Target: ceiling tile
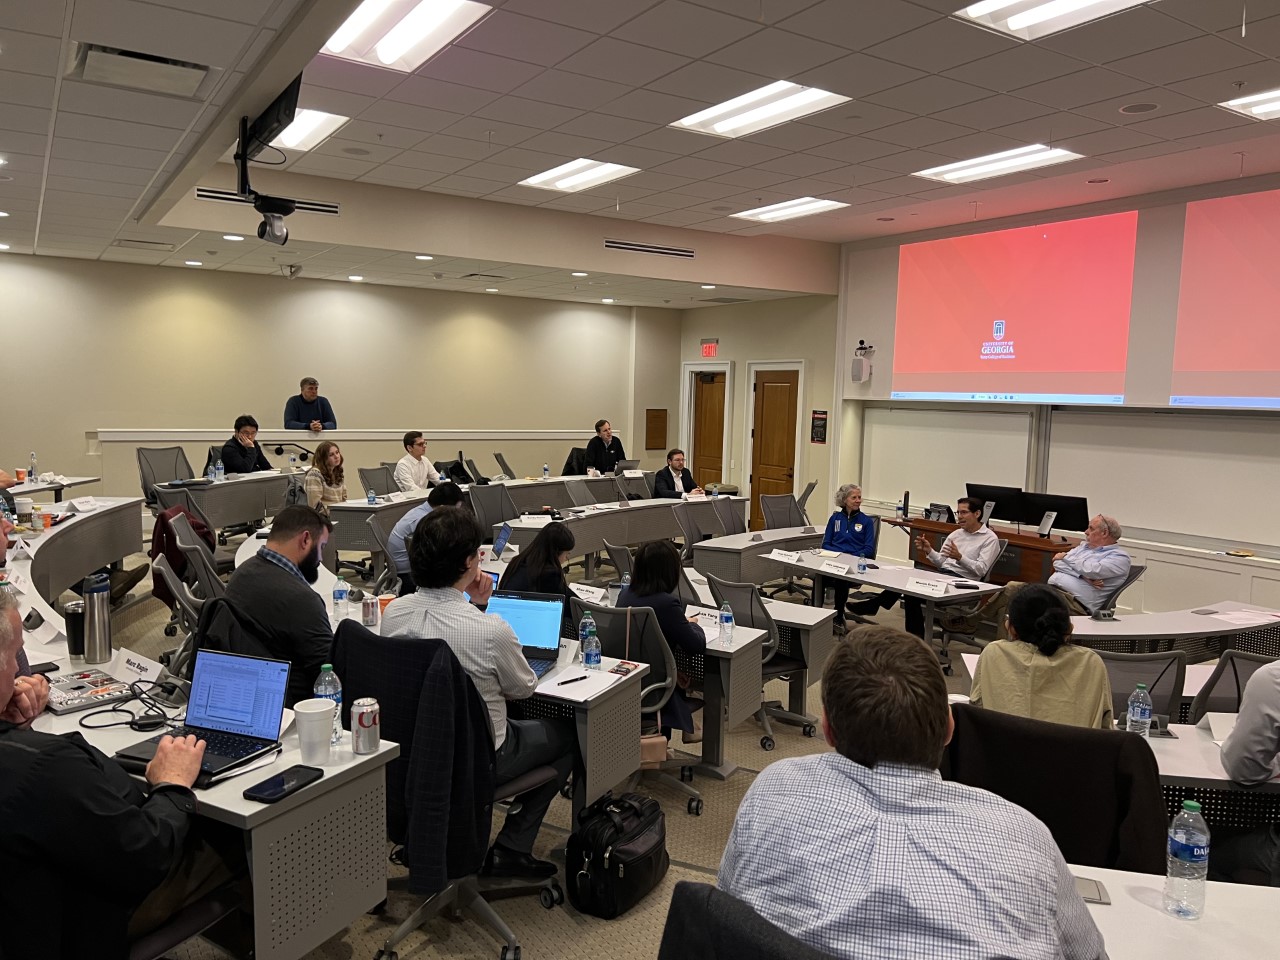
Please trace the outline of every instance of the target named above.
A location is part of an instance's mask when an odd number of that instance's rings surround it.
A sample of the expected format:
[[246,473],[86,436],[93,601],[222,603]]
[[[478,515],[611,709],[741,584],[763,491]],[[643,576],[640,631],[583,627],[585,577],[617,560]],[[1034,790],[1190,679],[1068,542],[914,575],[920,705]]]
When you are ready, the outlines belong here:
[[950,18],[942,18],[868,48],[865,52],[886,60],[935,73],[1021,46],[1020,40],[991,31],[976,28],[971,24]]
[[816,4],[819,0],[693,0],[700,5],[724,12],[752,18],[766,24],[775,24],[803,10]]
[[650,169],[678,158],[678,155],[663,151],[653,150],[628,143],[595,150],[591,158],[612,163],[617,163],[642,169]]
[[234,67],[241,49],[252,42],[256,30],[253,26],[134,0],[76,0],[72,17],[71,36],[79,40],[199,64],[205,64],[226,69]]
[[994,132],[1028,143],[1054,144],[1060,138],[1088,133],[1103,129],[1108,125],[1100,121],[1073,113],[1059,112],[995,128]]
[[403,152],[403,148],[380,144],[371,144],[346,139],[346,127],[342,129],[343,138],[331,137],[327,139],[311,151],[311,155],[318,155],[344,158],[375,163],[382,163],[388,161]]
[[653,149],[684,155],[693,154],[705,149],[712,140],[706,135],[676,129],[664,126],[632,139],[631,143]]
[[795,153],[786,155],[758,164],[759,169],[800,177],[818,175],[825,171],[837,168],[844,165],[842,161],[819,157],[803,153]]
[[973,158],[1025,146],[1025,142],[987,131],[969,134],[955,139],[933,143],[929,147],[930,151],[944,155],[947,159],[942,162]]
[[589,113],[578,116],[557,128],[558,132],[589,137],[608,141],[623,142],[642,135],[655,129],[654,123],[604,115],[597,113]]
[[967,128],[928,117],[921,117],[872,131],[866,135],[870,138],[909,147],[918,147],[959,137],[974,132]]
[[[510,146],[523,142],[538,134],[538,128],[468,116],[442,131],[450,136],[475,140],[486,144]],[[419,145],[419,149],[427,150],[431,148],[431,140]]]
[[417,71],[420,75],[499,92],[508,92],[527,82],[540,72],[540,68],[531,64],[452,45],[430,60]]
[[789,79],[794,76],[846,55],[845,49],[777,29],[764,29],[705,58],[719,64],[761,74],[772,79]]
[[458,114],[435,109],[387,100],[379,100],[360,114],[359,119],[369,123],[390,125],[426,132],[433,132],[445,129],[461,119]]
[[48,108],[53,105],[55,81],[53,78],[4,70],[0,70],[0,95],[4,102],[34,107]]
[[[946,153],[921,150],[907,150],[898,154],[867,160],[865,166],[901,174],[910,174],[954,161],[957,157],[952,153]],[[977,156],[981,153],[973,153],[962,156]]]
[[473,196],[483,196],[511,185],[505,182],[485,180],[468,177],[462,174],[456,174],[441,179],[431,184],[431,192],[445,192]]
[[831,142],[842,137],[842,133],[801,123],[791,122],[756,133],[742,139],[751,142],[760,143],[790,151],[801,151],[825,143]]
[[1113,128],[1073,137],[1062,137],[1054,144],[1090,158],[1114,152],[1148,145],[1158,142],[1159,138],[1127,128]]
[[94,143],[55,136],[50,156],[64,160],[90,160],[95,163],[112,164],[125,167],[134,167],[149,171],[157,170],[166,160],[165,152],[103,143]]
[[638,15],[655,4],[659,0],[611,0],[607,3],[602,3],[598,0],[507,0],[503,9],[571,26],[601,34],[606,33]]
[[1076,73],[1020,88],[1016,92],[1019,97],[1065,109],[1117,97],[1143,89],[1146,85],[1137,79],[1099,67],[1091,67]]
[[852,103],[805,118],[805,123],[816,127],[839,131],[846,134],[858,134],[906,120],[911,118],[912,114],[863,101],[856,103]]
[[[1176,93],[1165,88],[1152,88],[1116,98],[1075,108],[1074,112],[1113,124],[1124,125],[1160,116],[1187,111],[1203,105],[1199,101]],[[1145,113],[1133,114],[1120,113],[1120,108],[1130,104],[1153,103],[1158,104],[1159,109]]]
[[677,95],[695,93],[699,99],[711,103],[723,102],[764,86],[771,82],[769,78],[703,61],[696,61],[648,84],[650,89],[660,92]]
[[732,185],[740,188],[759,189],[771,187],[780,184],[790,184],[790,179],[787,175],[760,169],[739,169],[725,173],[714,178],[714,182]]
[[624,85],[596,79],[588,83],[584,81],[581,75],[554,70],[547,70],[514,91],[515,96],[557,105],[579,108],[572,113],[576,116],[579,110],[592,110],[625,94],[630,88]]
[[55,135],[85,141],[98,142],[137,147],[167,152],[177,144],[181,132],[172,128],[154,126],[60,111],[56,119]]
[[63,80],[59,95],[59,109],[81,114],[125,120],[184,129],[193,121],[201,104],[188,100],[90,84],[78,81]]
[[52,77],[57,74],[60,64],[60,39],[0,28],[0,48],[3,52],[4,66],[6,71]]
[[713,145],[698,153],[697,157],[733,164],[737,166],[752,166],[768,160],[787,156],[787,151],[741,140],[728,140]]
[[[1225,30],[1233,27],[1238,29],[1242,19],[1241,15],[1244,4],[1238,5],[1232,2],[1205,2],[1201,0],[1162,0],[1160,7],[1161,12],[1211,31]],[[1247,7],[1251,20],[1280,14],[1280,0],[1248,0]]]
[[551,103],[528,100],[513,96],[507,96],[497,100],[474,112],[472,116],[546,129],[555,127],[577,116],[581,111]]
[[[486,158],[487,161],[512,167],[529,169],[533,174],[551,169],[574,158],[567,154],[557,154],[528,149],[524,147],[510,147],[497,152]],[[524,179],[527,175],[517,179]]]
[[374,162],[359,160],[355,158],[336,157],[314,154],[309,154],[294,164],[290,169],[295,172],[346,179],[351,179],[372,171],[378,164]]
[[376,102],[373,97],[327,88],[304,84],[299,94],[298,106],[302,109],[311,109],[349,118],[358,116]]
[[1197,109],[1165,117],[1159,117],[1130,125],[1129,129],[1165,139],[1173,140],[1233,127],[1249,126],[1256,122],[1231,112],[1217,107],[1201,107]]
[[733,165],[692,157],[682,157],[653,169],[657,172],[698,179],[707,179],[731,172],[736,169]]
[[921,116],[945,110],[970,102],[988,97],[990,91],[958,81],[947,79],[936,75],[925,77],[867,97],[867,101]]
[[[621,116],[636,120],[641,120],[656,124],[670,124],[681,118],[705,108],[709,104],[661,93],[646,89],[637,89],[601,107],[600,112]],[[707,135],[693,134],[704,137]]]
[[442,176],[440,172],[430,172],[410,169],[406,167],[394,167],[390,165],[381,165],[370,173],[360,176],[357,180],[368,183],[405,189],[420,189]]
[[1196,28],[1160,12],[1160,7],[1143,5],[1037,40],[1039,46],[1091,63],[1103,64],[1189,39],[1199,34]]
[[414,75],[406,78],[385,95],[386,99],[437,109],[446,108],[453,113],[468,114],[490,103],[499,96],[494,92],[428,77]]
[[1023,87],[1080,71],[1086,65],[1082,62],[1039,47],[1033,44],[1024,44],[1009,50],[944,72],[947,77],[977,85],[996,92],[1007,92]]
[[523,145],[528,149],[573,158],[594,158],[594,153],[610,146],[607,142],[569,135],[556,131],[544,131],[525,141]]
[[851,16],[849,0],[824,0],[804,11],[782,21],[779,25],[782,29],[809,37],[835,43],[852,50],[859,50],[917,28],[937,18],[937,14],[903,0],[874,0],[874,16],[868,7],[862,17]]
[[852,137],[812,148],[807,152],[818,156],[842,161],[848,163],[859,163],[877,157],[886,156],[900,151],[898,146],[861,137]]
[[688,59],[671,54],[607,37],[603,37],[558,64],[559,69],[596,78],[637,86],[643,85],[688,64]]
[[675,176],[668,174],[661,174],[644,170],[628,178],[628,183],[640,188],[664,191],[672,190],[692,182],[689,178]]
[[0,102],[0,130],[19,132],[36,135],[43,134],[48,131],[53,111],[48,107],[36,107]]
[[1223,39],[1248,48],[1269,57],[1280,57],[1280,16],[1273,16],[1258,20],[1257,15],[1250,17],[1246,34],[1241,36],[1240,25],[1237,23],[1227,30],[1219,32],[1219,36]]
[[793,79],[797,82],[856,99],[896,86],[926,75],[921,71],[864,54],[859,53],[849,55],[796,75]]
[[455,42],[461,46],[499,56],[551,66],[595,40],[595,34],[567,26],[525,16],[506,10],[498,10],[481,20],[479,24]]
[[544,166],[530,165],[513,166],[496,162],[484,161],[472,165],[460,172],[465,176],[517,185],[520,181],[549,168]]
[[1041,104],[1002,94],[966,104],[938,113],[935,118],[977,129],[988,129],[1052,113],[1052,109]]
[[1238,67],[1260,60],[1258,54],[1215,36],[1203,36],[1116,61],[1109,65],[1110,69],[1144,80],[1151,84],[1162,84],[1187,78],[1189,73],[1201,75]]
[[0,29],[12,30],[55,37],[62,37],[65,12],[65,0],[43,0],[39,3],[17,3],[0,6]]
[[376,144],[399,149],[413,147],[426,138],[427,134],[406,128],[357,119],[347,123],[341,130],[342,137],[345,141],[366,144]]
[[304,83],[375,97],[385,96],[402,81],[403,75],[398,72],[319,54],[307,66],[303,73]]
[[620,39],[695,58],[704,56],[761,29],[761,25],[750,20],[717,12],[677,0],[666,0],[613,31],[612,35]]
[[1267,60],[1231,69],[1172,83],[1166,84],[1169,89],[1207,104],[1215,104],[1239,97],[1280,87],[1280,64]]

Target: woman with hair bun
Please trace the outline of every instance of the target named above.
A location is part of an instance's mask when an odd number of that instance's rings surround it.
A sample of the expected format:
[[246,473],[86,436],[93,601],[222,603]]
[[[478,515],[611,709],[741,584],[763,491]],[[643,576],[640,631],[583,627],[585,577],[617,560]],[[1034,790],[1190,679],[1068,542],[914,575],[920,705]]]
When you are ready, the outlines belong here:
[[1009,640],[997,640],[984,648],[974,672],[970,700],[975,705],[1023,717],[1092,728],[1113,729],[1113,713],[1111,689],[1105,664],[1093,650],[1071,643],[1072,626],[1069,611],[1059,592],[1043,584],[1028,584],[1020,588],[1009,602],[1007,624]]

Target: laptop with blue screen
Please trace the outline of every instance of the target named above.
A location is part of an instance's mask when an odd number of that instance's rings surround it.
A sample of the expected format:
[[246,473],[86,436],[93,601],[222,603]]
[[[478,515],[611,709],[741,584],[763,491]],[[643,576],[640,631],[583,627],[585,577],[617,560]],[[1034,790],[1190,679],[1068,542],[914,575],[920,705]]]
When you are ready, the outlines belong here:
[[162,737],[168,735],[179,737],[193,735],[207,743],[201,767],[204,773],[213,774],[243,765],[279,747],[280,732],[290,670],[289,662],[204,650],[196,652],[190,695],[184,724],[173,730],[117,751],[117,757],[147,762],[152,758]]
[[511,626],[521,644],[522,651],[537,677],[542,677],[556,665],[559,653],[561,626],[565,599],[563,595],[520,592],[495,592],[488,602],[485,612],[498,615]]

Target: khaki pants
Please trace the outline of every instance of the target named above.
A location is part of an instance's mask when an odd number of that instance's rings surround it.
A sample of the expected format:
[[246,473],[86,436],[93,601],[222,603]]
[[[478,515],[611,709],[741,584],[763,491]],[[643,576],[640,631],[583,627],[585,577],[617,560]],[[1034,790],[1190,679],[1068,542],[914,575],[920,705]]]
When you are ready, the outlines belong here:
[[[975,633],[979,623],[984,620],[993,620],[996,625],[996,639],[1008,639],[1007,616],[1009,603],[1019,590],[1026,586],[1025,582],[1009,581],[1004,588],[976,612],[964,617],[946,621],[949,628],[954,624],[958,628],[962,622],[964,627],[958,632]],[[1048,585],[1060,595],[1067,604],[1070,614],[1074,616],[1088,616],[1092,613],[1078,598],[1054,586]]]
[[130,919],[128,934],[130,940],[137,939],[160,927],[181,910],[229,883],[238,876],[248,877],[243,833],[238,829],[209,821],[198,821],[189,832],[182,856],[177,860],[164,880],[139,906]]

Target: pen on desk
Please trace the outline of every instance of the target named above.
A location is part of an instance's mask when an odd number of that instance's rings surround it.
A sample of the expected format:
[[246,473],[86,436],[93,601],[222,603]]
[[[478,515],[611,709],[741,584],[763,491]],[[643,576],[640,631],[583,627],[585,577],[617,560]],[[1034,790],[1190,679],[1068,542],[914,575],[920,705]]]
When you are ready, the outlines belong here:
[[583,675],[561,681],[560,681],[555,685],[560,686],[587,679],[587,675]]

